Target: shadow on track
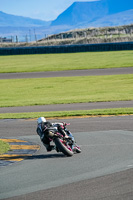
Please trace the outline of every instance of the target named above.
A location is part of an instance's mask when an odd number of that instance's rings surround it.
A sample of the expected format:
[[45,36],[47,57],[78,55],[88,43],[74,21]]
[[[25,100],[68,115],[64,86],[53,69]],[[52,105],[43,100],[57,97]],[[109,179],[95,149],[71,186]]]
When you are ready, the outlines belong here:
[[61,154],[55,154],[57,153],[53,154],[44,154],[38,155],[26,156],[25,159],[30,159],[28,160],[32,159],[30,160],[39,159],[45,159],[58,158],[62,158],[66,157],[66,156],[60,153]]
[[1,160],[12,161],[10,160],[15,161],[20,161],[20,159],[24,160],[28,160],[29,158],[29,160],[40,159],[46,159],[57,158],[61,158],[66,157],[66,156],[60,153],[61,154],[55,154],[57,153],[53,154],[48,154],[34,155],[23,155],[25,154],[21,155],[12,155],[10,156],[9,154],[8,158],[6,155],[1,158]]

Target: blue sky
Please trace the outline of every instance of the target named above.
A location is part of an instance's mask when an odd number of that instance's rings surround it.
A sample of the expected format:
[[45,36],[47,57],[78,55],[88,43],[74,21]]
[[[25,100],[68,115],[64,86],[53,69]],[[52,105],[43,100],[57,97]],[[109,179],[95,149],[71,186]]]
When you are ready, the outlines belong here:
[[28,17],[45,20],[47,21],[56,19],[58,15],[71,5],[72,3],[76,1],[84,2],[91,1],[95,1],[93,0],[0,0],[0,11],[2,11],[6,13],[11,14]]

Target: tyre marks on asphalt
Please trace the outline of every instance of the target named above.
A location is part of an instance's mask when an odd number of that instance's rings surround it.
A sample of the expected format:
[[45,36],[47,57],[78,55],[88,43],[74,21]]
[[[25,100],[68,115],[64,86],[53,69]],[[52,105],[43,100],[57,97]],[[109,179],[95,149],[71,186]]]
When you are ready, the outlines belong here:
[[0,166],[6,166],[10,164],[14,164],[13,163],[21,161],[30,157],[38,150],[40,149],[40,146],[38,145],[34,145],[33,143],[22,140],[16,139],[0,138],[0,140],[1,140],[10,144],[10,151],[9,151],[6,153],[2,155],[0,155]]

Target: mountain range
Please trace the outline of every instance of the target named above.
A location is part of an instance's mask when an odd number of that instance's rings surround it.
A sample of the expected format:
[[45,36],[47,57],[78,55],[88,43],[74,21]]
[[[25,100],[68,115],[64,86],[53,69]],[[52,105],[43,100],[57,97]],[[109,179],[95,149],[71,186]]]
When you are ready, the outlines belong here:
[[[42,37],[47,34],[53,34],[77,28],[96,27],[113,26],[124,25],[133,23],[133,1],[131,0],[99,0],[101,1],[85,2],[75,2],[57,17],[55,20],[51,21],[46,21],[24,17],[7,14],[3,12],[0,11],[0,35],[2,36],[15,35],[13,34],[24,35],[29,34],[29,29],[33,30],[36,30],[36,34],[38,37],[38,39]],[[35,35],[35,31],[34,32]]]
[[[125,1],[119,0],[100,0],[102,1],[84,2],[76,2],[74,3],[67,9],[57,17],[57,19],[52,22],[51,25],[58,26],[56,25],[61,25],[82,26],[80,27],[87,25],[85,26],[90,26],[90,23],[95,23],[98,27],[99,23],[98,22],[96,23],[96,21],[102,19],[103,22],[105,17],[106,20],[109,16],[111,19],[113,15],[113,18],[111,23],[112,24],[108,23],[108,26],[112,25],[113,21],[115,21],[117,18],[117,13],[120,17],[121,14],[121,19],[119,19],[119,24],[123,25],[123,15],[127,14],[127,16],[128,18],[130,13],[131,15],[131,11],[130,10],[133,9],[133,1],[129,0],[123,0]],[[132,16],[132,23],[133,21],[133,15],[129,17],[131,18]],[[126,13],[122,13],[125,12],[126,10]]]
[[36,19],[34,19],[27,17],[17,16],[9,14],[3,13],[5,12],[0,11],[0,26],[4,26],[17,27],[24,27],[22,26],[26,27],[41,26],[46,26],[50,25],[50,22],[45,21]]

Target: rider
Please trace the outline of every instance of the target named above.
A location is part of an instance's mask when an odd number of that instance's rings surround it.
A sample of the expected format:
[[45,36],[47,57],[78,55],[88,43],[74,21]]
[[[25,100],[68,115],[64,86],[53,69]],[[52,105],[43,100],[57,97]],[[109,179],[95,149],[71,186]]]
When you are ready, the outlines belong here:
[[50,141],[51,142],[49,138],[47,136],[47,131],[52,130],[60,132],[64,137],[66,137],[70,136],[74,142],[74,139],[72,135],[68,130],[66,134],[66,132],[62,127],[61,125],[64,123],[51,123],[47,121],[46,120],[44,117],[40,117],[39,119],[38,117],[37,124],[37,129],[36,131],[38,135],[39,135],[41,140],[45,147],[46,147],[47,151],[50,151],[55,149],[55,145],[50,145]]

